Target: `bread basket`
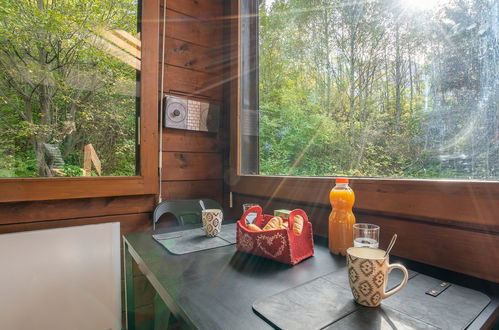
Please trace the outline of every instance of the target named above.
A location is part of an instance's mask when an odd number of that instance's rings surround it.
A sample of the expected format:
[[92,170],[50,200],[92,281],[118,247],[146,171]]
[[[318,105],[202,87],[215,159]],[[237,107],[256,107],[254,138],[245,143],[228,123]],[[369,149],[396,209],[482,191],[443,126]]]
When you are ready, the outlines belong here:
[[[282,263],[294,265],[314,254],[314,248],[312,226],[306,213],[300,209],[296,209],[290,212],[289,216],[286,220],[288,221],[288,228],[260,231],[252,231],[248,229],[246,221],[247,217],[250,213],[256,213],[257,215],[253,223],[262,229],[273,216],[271,215],[264,215],[260,206],[253,206],[246,211],[237,223],[237,250],[243,252],[274,260]],[[302,233],[298,235],[293,232],[294,218],[297,214],[304,218]]]

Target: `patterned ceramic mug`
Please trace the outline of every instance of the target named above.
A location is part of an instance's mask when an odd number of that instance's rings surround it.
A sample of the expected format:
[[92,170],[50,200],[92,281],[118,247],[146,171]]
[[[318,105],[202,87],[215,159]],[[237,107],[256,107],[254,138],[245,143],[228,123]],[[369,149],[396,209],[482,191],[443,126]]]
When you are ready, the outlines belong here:
[[[385,250],[362,247],[356,248],[354,247],[347,250],[348,275],[352,293],[356,302],[362,305],[370,307],[375,307],[380,305],[382,299],[385,299],[401,290],[406,285],[408,278],[408,273],[406,268],[399,264],[389,264],[388,256],[384,258]],[[387,292],[386,291],[388,276],[393,268],[401,269],[404,274],[404,280],[396,287]]]
[[207,237],[215,237],[220,233],[223,216],[222,210],[218,209],[206,209],[202,211],[202,218],[203,226]]

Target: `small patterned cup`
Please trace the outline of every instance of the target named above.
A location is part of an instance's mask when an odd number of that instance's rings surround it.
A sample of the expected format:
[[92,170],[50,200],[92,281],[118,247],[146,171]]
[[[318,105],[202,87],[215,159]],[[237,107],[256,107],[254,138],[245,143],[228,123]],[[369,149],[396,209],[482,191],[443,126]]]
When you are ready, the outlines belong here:
[[202,220],[204,229],[207,237],[213,237],[217,236],[220,232],[222,223],[223,215],[222,210],[218,209],[206,209],[202,211]]

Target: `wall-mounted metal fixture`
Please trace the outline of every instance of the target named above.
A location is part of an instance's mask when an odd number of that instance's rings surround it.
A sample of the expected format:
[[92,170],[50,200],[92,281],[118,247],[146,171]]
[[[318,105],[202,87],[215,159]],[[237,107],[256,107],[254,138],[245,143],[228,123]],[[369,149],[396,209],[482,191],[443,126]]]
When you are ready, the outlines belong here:
[[218,132],[220,124],[220,104],[210,101],[200,101],[184,97],[165,95],[164,110],[164,127],[169,128],[184,129],[189,130],[211,132]]

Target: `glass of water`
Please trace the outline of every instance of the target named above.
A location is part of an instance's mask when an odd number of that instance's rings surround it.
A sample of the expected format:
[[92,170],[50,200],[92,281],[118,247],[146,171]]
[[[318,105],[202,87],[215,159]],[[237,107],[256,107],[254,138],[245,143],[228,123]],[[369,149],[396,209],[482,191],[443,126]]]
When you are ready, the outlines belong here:
[[245,203],[242,205],[243,209],[243,213],[244,213],[250,208],[254,206],[259,206],[259,204],[253,203]]
[[353,225],[353,233],[354,247],[359,247],[378,248],[379,244],[379,239],[380,227],[376,225],[372,224],[362,223],[358,223]]
[[[246,219],[246,223],[249,224],[254,222],[257,216],[257,212],[253,212],[248,214]],[[243,214],[250,208],[254,206],[259,206],[258,204],[252,203],[247,203],[243,204]]]

